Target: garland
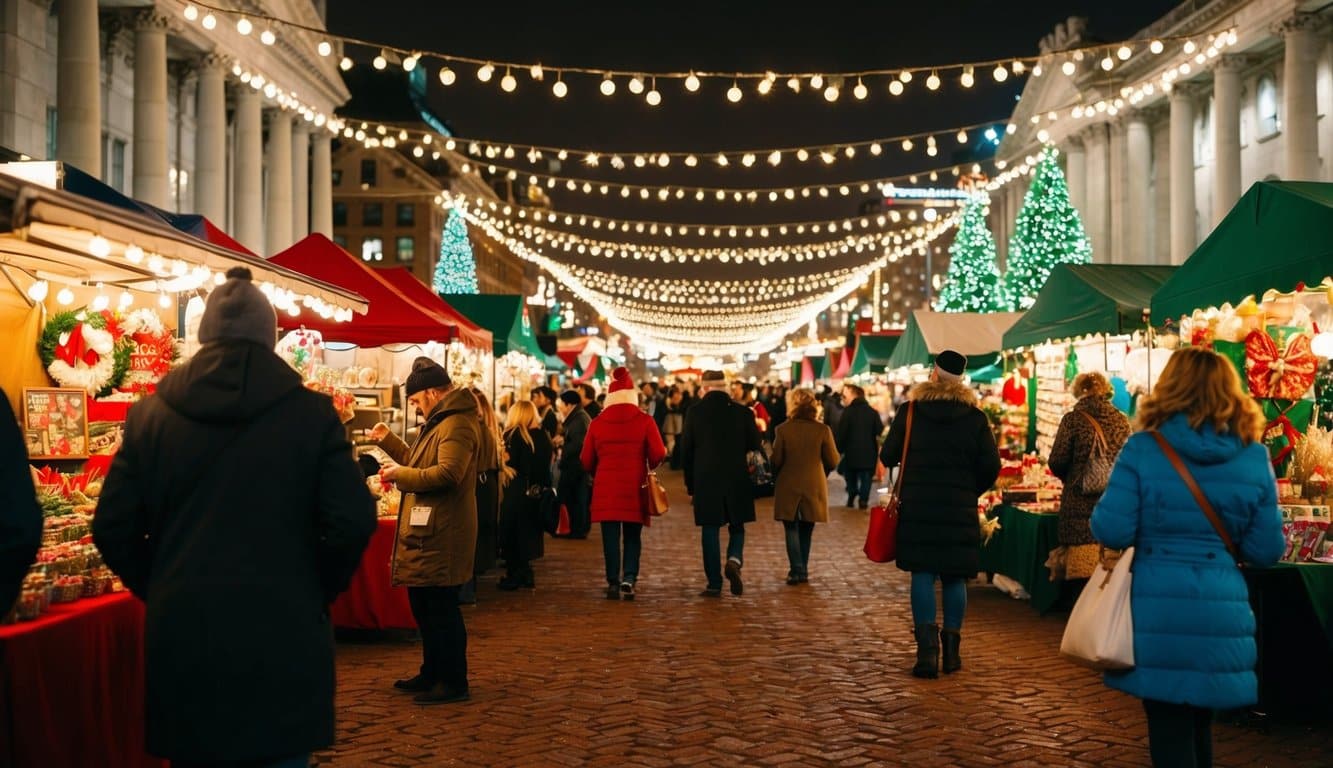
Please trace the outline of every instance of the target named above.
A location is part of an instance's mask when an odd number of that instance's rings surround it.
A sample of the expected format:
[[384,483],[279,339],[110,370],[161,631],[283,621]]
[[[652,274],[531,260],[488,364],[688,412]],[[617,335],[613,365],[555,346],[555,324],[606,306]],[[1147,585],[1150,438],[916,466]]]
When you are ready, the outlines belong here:
[[129,369],[133,343],[123,334],[110,312],[90,312],[86,308],[76,311],[59,312],[51,316],[44,327],[38,343],[38,351],[43,364],[53,380],[64,386],[86,389],[94,397],[108,396],[124,379]]

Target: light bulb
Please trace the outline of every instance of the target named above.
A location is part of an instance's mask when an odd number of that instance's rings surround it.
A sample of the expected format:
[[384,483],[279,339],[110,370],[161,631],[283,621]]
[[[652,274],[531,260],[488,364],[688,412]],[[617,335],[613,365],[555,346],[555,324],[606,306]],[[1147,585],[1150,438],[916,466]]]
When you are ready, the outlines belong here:
[[840,94],[840,92],[836,85],[829,84],[824,90],[823,94],[826,101],[833,102],[837,100]]
[[270,29],[266,29],[261,33],[260,38],[261,42],[265,45],[272,46],[276,41],[276,36]]
[[238,21],[236,27],[239,34],[244,35],[249,35],[253,27],[252,23],[245,17],[241,17]]
[[164,292],[159,295],[158,304],[162,309],[166,309],[170,308],[171,304],[171,300],[169,296]]
[[533,80],[540,81],[544,79],[544,71],[541,63],[531,65],[530,70],[530,75]]
[[88,250],[91,255],[97,258],[106,258],[110,252],[110,244],[105,238],[100,235],[95,235],[89,240]]
[[956,136],[958,143],[962,144],[966,144],[968,140],[968,133],[964,130],[960,130]]
[[868,95],[868,89],[859,78],[857,84],[853,90],[854,97],[859,100],[864,100]]
[[1106,71],[1112,70],[1114,66],[1114,61],[1112,57],[1108,56],[1101,60],[1101,68]]
[[450,86],[456,82],[456,73],[449,67],[445,66],[439,71],[438,76],[440,83],[445,86]]
[[1039,142],[1045,143],[1049,140],[1050,136],[1048,131],[1044,128],[1038,131],[1037,136]]
[[810,87],[817,90],[823,87],[824,81],[823,76],[816,74],[810,78]]
[[132,244],[126,247],[124,255],[127,260],[134,264],[138,264],[142,262],[144,255],[143,249],[134,244]]
[[73,292],[68,287],[64,287],[57,293],[56,300],[60,305],[65,306],[72,304],[74,297]]
[[1162,41],[1154,39],[1150,42],[1149,49],[1153,54],[1160,54],[1163,52],[1164,48]]
[[183,12],[183,16],[188,20],[192,22],[198,18],[199,12],[195,6],[191,4],[187,4]]
[[1032,73],[1034,78],[1040,78],[1044,72],[1043,67],[1039,64],[1035,64],[1033,68]]
[[205,30],[213,30],[216,26],[217,21],[212,13],[208,13],[202,18],[201,24]]
[[901,95],[904,91],[904,85],[902,81],[896,79],[889,82],[888,90],[892,95],[897,96]]
[[349,71],[353,66],[353,62],[349,57],[345,56],[340,60],[339,67],[342,71]]
[[490,63],[486,63],[477,69],[477,78],[482,82],[488,82],[492,79],[494,68]]
[[403,70],[407,72],[411,72],[416,69],[419,60],[419,56],[415,54],[405,57],[402,63]]
[[971,67],[969,67],[964,69],[962,74],[960,77],[960,83],[965,88],[971,88],[975,83],[975,79],[973,71]]
[[604,76],[604,78],[600,85],[600,92],[605,96],[612,96],[616,89],[616,84],[609,73]]
[[648,91],[645,97],[647,102],[651,106],[658,106],[661,102],[661,93],[654,88]]
[[882,152],[882,146],[877,142],[870,144],[869,149],[871,154],[875,156],[879,156]]
[[633,76],[628,83],[628,88],[630,92],[636,95],[642,94],[645,90],[645,86],[642,79],[638,76]]
[[564,98],[567,94],[567,87],[562,79],[559,79],[553,84],[552,89],[553,95],[558,98]]
[[787,87],[794,92],[799,92],[801,88],[801,82],[798,78],[794,77],[790,77],[787,81]]
[[909,138],[903,139],[902,146],[903,151],[911,151],[914,145],[912,140]]
[[737,103],[741,100],[743,95],[741,90],[737,84],[733,81],[733,85],[728,89],[726,96],[729,101],[733,103]]
[[384,70],[387,66],[387,59],[382,55],[376,55],[372,61],[373,67],[377,70]]
[[692,71],[685,80],[684,84],[686,89],[691,92],[697,92],[700,87],[700,80]]
[[123,290],[118,299],[118,308],[123,311],[128,309],[134,303],[134,296],[127,290]]
[[761,79],[757,87],[758,92],[762,95],[767,95],[771,90],[773,81],[768,79]]
[[1073,76],[1076,70],[1076,66],[1072,60],[1067,60],[1062,65],[1062,72],[1067,76]]
[[1132,56],[1132,50],[1126,45],[1121,45],[1117,51],[1117,57],[1122,61],[1126,61]]
[[91,303],[91,307],[94,312],[101,312],[105,310],[110,306],[110,298],[100,291]]
[[507,70],[505,75],[502,77],[500,85],[503,91],[511,93],[517,88],[517,81],[510,71]]
[[327,41],[321,41],[316,48],[321,57],[328,57],[332,52],[332,45]]
[[1195,51],[1196,47],[1195,43],[1191,40],[1187,40],[1184,45],[1182,50],[1186,55],[1191,54]]
[[1003,82],[1007,79],[1009,72],[1007,68],[1002,65],[997,65],[993,71],[993,77],[996,82]]
[[27,295],[35,302],[39,303],[45,300],[49,291],[49,283],[44,280],[36,280],[27,290]]

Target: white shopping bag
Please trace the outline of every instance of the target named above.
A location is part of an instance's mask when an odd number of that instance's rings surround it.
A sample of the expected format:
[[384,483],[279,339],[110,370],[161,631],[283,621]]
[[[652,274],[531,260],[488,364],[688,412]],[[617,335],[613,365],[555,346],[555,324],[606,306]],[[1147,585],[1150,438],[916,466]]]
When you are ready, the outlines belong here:
[[1077,664],[1099,670],[1117,670],[1132,669],[1135,665],[1133,647],[1134,636],[1131,606],[1132,564],[1134,550],[1132,546],[1125,550],[1112,570],[1108,572],[1100,562],[1079,597],[1071,613],[1061,642],[1060,655]]

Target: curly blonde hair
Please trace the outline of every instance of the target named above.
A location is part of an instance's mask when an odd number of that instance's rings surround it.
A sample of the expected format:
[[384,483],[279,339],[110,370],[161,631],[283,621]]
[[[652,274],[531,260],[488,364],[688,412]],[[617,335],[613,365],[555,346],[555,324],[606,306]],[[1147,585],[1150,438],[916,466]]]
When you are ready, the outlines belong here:
[[1088,372],[1076,376],[1070,389],[1075,398],[1080,399],[1089,396],[1096,396],[1104,399],[1111,397],[1113,391],[1110,383],[1101,372]]
[[789,416],[793,418],[816,418],[818,411],[817,401],[813,390],[806,388],[796,388],[789,391],[787,395],[787,403]]
[[1265,419],[1257,403],[1244,392],[1234,367],[1226,358],[1210,350],[1196,347],[1187,347],[1175,351],[1169,359],[1151,394],[1139,404],[1137,422],[1141,430],[1157,429],[1176,413],[1184,413],[1191,428],[1196,430],[1209,423],[1219,433],[1235,434],[1248,444],[1261,440]]

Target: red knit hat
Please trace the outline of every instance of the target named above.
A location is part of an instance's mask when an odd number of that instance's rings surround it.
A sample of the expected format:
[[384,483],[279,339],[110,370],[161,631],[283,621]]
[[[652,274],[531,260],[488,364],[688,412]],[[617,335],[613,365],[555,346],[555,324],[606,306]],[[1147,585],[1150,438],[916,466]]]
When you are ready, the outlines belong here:
[[635,387],[629,372],[625,366],[617,366],[612,373],[612,379],[608,391],[609,393],[613,393],[626,390],[634,390]]

